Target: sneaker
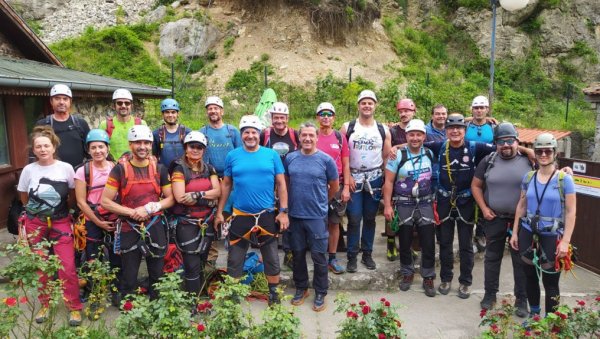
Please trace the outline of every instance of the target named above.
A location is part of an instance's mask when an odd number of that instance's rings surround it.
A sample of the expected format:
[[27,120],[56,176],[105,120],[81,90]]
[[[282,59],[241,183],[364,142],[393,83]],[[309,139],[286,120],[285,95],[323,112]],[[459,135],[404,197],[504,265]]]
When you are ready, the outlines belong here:
[[451,282],[442,282],[438,288],[438,291],[443,295],[447,295],[449,292],[451,288]]
[[330,271],[335,274],[341,274],[345,272],[345,271],[344,267],[339,264],[336,258],[329,260],[328,266]]
[[475,236],[474,239],[474,243],[477,248],[477,251],[481,253],[485,251],[486,247],[486,240],[485,236],[481,236]]
[[317,293],[315,296],[315,297],[312,308],[314,312],[320,312],[326,309],[325,300],[325,294]]
[[464,284],[460,284],[458,291],[458,297],[462,299],[468,299],[470,296],[469,286],[468,286]]
[[78,326],[80,325],[82,321],[81,312],[78,310],[72,310],[70,313],[69,319],[68,322],[70,326]]
[[489,293],[485,293],[483,298],[480,304],[481,309],[489,310],[493,309],[493,308],[496,303],[496,295],[494,294]]
[[40,324],[46,321],[48,317],[49,309],[47,306],[43,306],[37,314],[35,318],[35,322],[39,324]]
[[402,280],[400,283],[400,290],[403,291],[408,291],[410,288],[414,279],[414,274],[409,274],[411,275],[404,275]]
[[375,270],[376,268],[376,264],[372,258],[371,253],[369,252],[363,252],[361,263],[365,265],[367,269],[371,270]]
[[435,287],[434,286],[434,282],[433,278],[424,278],[422,285],[423,289],[424,289],[425,293],[428,297],[435,297],[436,293]]
[[346,266],[346,271],[350,273],[354,273],[357,272],[357,258],[355,257],[353,258],[348,258],[347,267]]
[[528,304],[526,299],[516,299],[514,304],[515,310],[515,314],[519,317],[524,318],[528,316],[529,315]]
[[309,293],[307,289],[296,289],[296,291],[291,301],[291,304],[295,306],[299,306],[303,304],[305,299],[308,297]]
[[286,251],[284,257],[284,265],[285,265],[292,270],[293,270],[293,255],[291,251]]
[[387,253],[387,259],[392,262],[397,260],[399,256],[397,249],[395,247],[393,248],[388,248]]

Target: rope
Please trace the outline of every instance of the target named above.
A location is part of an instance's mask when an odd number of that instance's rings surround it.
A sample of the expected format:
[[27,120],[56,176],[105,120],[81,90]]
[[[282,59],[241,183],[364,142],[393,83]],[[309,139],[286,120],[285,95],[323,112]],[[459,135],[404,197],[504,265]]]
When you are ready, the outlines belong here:
[[87,231],[85,226],[86,222],[85,216],[81,212],[77,220],[73,225],[74,245],[75,250],[80,251],[84,250],[86,248],[87,240]]

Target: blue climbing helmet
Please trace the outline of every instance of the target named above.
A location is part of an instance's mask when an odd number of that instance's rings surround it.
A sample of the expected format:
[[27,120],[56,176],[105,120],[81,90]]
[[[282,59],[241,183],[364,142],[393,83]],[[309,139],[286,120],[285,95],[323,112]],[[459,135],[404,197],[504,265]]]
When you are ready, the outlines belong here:
[[86,139],[86,146],[88,146],[90,142],[98,141],[106,143],[108,145],[110,145],[110,139],[106,131],[102,129],[93,129],[88,132]]
[[166,110],[173,110],[180,111],[180,107],[178,102],[174,99],[168,98],[169,99],[164,99],[161,103],[161,112],[163,112]]

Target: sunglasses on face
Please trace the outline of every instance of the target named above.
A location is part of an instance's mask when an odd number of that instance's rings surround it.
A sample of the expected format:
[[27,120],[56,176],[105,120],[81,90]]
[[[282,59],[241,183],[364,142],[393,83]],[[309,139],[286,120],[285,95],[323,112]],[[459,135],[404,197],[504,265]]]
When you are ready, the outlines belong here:
[[329,111],[322,111],[318,113],[317,112],[317,116],[322,117],[332,117],[336,115],[333,112]]
[[131,105],[131,102],[127,101],[117,101],[116,104],[118,106],[127,106],[127,107]]
[[507,145],[512,146],[515,142],[517,140],[513,139],[499,139],[501,140],[497,140],[496,143],[499,146]]
[[476,109],[481,109],[482,110],[486,108],[485,106],[475,106],[471,108]]
[[205,146],[199,143],[194,143],[196,144],[188,144],[188,147],[191,149],[198,150],[202,150],[206,147]]
[[539,156],[546,155],[550,155],[554,152],[553,149],[535,149],[535,154]]

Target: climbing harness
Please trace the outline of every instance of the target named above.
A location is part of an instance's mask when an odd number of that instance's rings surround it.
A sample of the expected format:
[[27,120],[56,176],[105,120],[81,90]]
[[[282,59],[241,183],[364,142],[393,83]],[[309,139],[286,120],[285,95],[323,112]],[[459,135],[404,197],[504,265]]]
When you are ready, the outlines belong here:
[[[133,251],[139,249],[145,257],[163,257],[166,253],[167,245],[162,246],[152,241],[149,231],[156,223],[164,221],[164,215],[154,215],[147,224],[143,222],[139,224],[133,222],[126,219],[120,219],[116,221],[115,241],[114,239],[113,249],[116,254],[125,254]],[[122,223],[126,222],[140,237],[136,244],[127,249],[121,248],[121,237]],[[160,251],[160,254],[155,254],[150,251],[148,245]],[[165,233],[169,232],[166,228]],[[168,234],[166,238],[168,239]]]
[[[275,210],[271,208],[265,209],[255,214],[243,212],[234,208],[232,214],[228,220],[227,234],[235,236],[239,238],[232,240],[230,239],[228,243],[230,247],[231,246],[235,245],[243,239],[247,241],[256,246],[261,247],[269,243],[274,239],[278,238],[279,234],[274,234],[268,231],[259,225],[258,224],[259,219],[263,213],[270,213]],[[254,225],[245,234],[241,235],[234,233],[230,228],[231,223],[237,216],[252,216],[255,220]],[[264,241],[259,241],[259,237],[263,237],[264,236],[270,237]]]
[[[180,251],[187,254],[203,254],[207,253],[214,236],[213,228],[209,224],[213,219],[216,211],[214,208],[207,218],[192,218],[185,216],[177,216],[175,220],[175,224],[173,228],[175,233],[175,244]],[[193,239],[180,243],[177,240],[177,225],[178,223],[193,225],[197,225],[199,228],[199,232]],[[182,249],[183,247],[192,244],[200,239],[197,249],[191,251]]]
[[355,181],[355,189],[353,193],[361,192],[366,189],[371,195],[374,199],[379,200],[381,197],[381,187],[377,188],[373,188],[371,185],[371,181],[373,181],[379,178],[383,175],[383,171],[379,168],[371,168],[373,169],[359,170],[351,169],[351,174]]

